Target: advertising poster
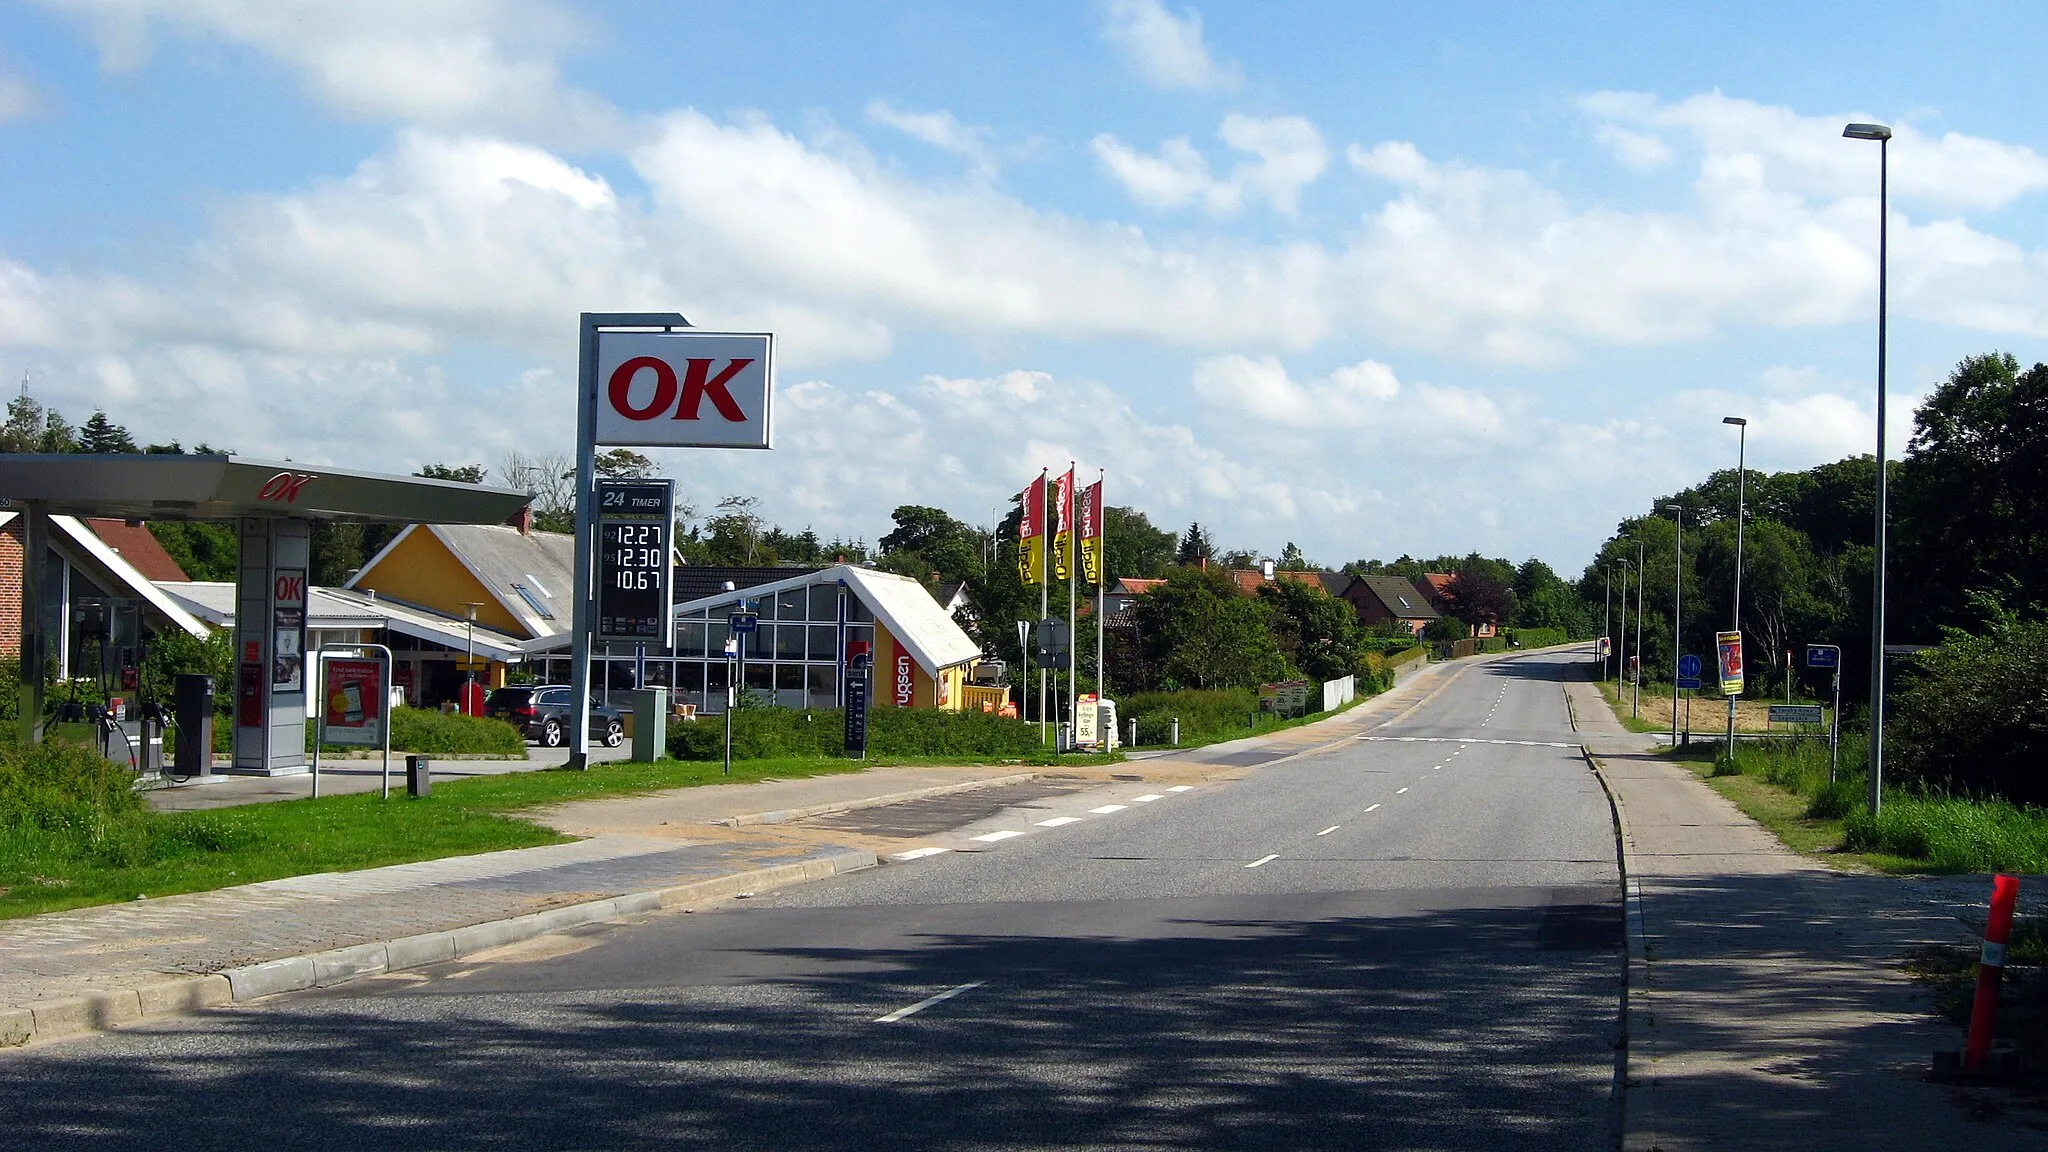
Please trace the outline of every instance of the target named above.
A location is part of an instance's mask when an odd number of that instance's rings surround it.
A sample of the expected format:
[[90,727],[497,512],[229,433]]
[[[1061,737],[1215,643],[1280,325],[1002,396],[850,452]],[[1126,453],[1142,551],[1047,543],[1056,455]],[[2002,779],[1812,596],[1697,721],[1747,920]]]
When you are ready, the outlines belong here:
[[1074,472],[1072,468],[1054,481],[1053,578],[1063,583],[1072,577],[1074,565]]
[[273,630],[271,687],[273,691],[290,693],[304,691],[304,655],[303,646],[306,600],[306,575],[304,570],[279,568],[276,572],[273,594]]
[[1099,586],[1103,583],[1104,516],[1103,495],[1103,481],[1093,484],[1080,491],[1080,545],[1083,579],[1088,585]]
[[1046,477],[1043,473],[1029,484],[1021,496],[1021,515],[1019,529],[1019,573],[1021,582],[1028,586],[1044,583],[1044,551],[1042,539],[1045,529]]
[[1084,694],[1078,698],[1074,711],[1072,735],[1075,746],[1092,748],[1099,743],[1097,697],[1093,694]]
[[1716,635],[1721,689],[1723,694],[1729,696],[1740,696],[1744,689],[1744,665],[1742,645],[1742,634],[1738,632],[1721,632]]
[[334,659],[325,664],[324,738],[327,743],[377,747],[382,745],[386,709],[380,662],[373,660]]

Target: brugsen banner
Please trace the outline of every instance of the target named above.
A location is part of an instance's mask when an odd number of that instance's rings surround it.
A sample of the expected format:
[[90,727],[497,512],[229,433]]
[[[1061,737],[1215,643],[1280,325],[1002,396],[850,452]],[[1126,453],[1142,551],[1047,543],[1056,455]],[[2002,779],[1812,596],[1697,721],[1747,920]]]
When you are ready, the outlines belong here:
[[669,648],[673,632],[671,549],[673,481],[665,480],[607,480],[598,482],[599,577],[596,633],[601,640],[634,642]]
[[598,445],[748,448],[771,448],[772,336],[753,334],[674,331],[657,333],[599,332],[597,339],[597,441]]
[[1744,690],[1744,662],[1741,632],[1730,631],[1717,633],[1717,651],[1721,692],[1727,696],[1740,696]]

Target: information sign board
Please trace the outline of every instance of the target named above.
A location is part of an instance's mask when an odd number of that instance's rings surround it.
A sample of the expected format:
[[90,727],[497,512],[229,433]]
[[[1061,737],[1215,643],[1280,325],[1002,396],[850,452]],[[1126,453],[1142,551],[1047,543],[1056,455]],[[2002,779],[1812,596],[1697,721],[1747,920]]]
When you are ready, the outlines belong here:
[[1834,645],[1808,644],[1805,651],[1805,659],[1807,667],[1834,669],[1839,667],[1840,659],[1840,649]]
[[733,613],[728,616],[728,627],[730,632],[736,635],[752,634],[758,631],[759,614],[751,613]]
[[768,333],[668,332],[599,332],[596,337],[596,445],[622,446],[712,447],[765,449],[771,446],[771,408],[773,388],[773,339]]
[[600,481],[598,488],[599,559],[596,633],[601,640],[635,642],[669,648],[673,631],[671,550],[673,482],[668,480]]
[[1768,722],[1774,724],[1782,723],[1789,724],[1819,725],[1825,722],[1822,705],[1793,705],[1773,704],[1768,707]]
[[1739,631],[1717,632],[1717,649],[1720,685],[1723,695],[1740,696],[1744,688],[1744,664],[1742,642],[1742,635]]
[[1079,695],[1074,708],[1072,739],[1075,746],[1093,748],[1099,743],[1097,699],[1093,693]]
[[382,681],[382,664],[379,660],[330,659],[324,665],[324,743],[375,747],[382,746],[387,698]]

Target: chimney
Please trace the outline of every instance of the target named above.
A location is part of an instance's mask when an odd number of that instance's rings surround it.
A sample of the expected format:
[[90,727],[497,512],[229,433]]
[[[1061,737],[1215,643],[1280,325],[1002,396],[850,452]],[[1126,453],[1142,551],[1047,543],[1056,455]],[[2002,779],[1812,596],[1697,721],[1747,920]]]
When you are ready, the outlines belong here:
[[533,523],[533,509],[528,504],[506,522],[517,529],[523,537],[530,535]]
[[1269,559],[1261,562],[1261,571],[1264,579],[1269,582],[1274,579],[1275,571],[1275,562]]

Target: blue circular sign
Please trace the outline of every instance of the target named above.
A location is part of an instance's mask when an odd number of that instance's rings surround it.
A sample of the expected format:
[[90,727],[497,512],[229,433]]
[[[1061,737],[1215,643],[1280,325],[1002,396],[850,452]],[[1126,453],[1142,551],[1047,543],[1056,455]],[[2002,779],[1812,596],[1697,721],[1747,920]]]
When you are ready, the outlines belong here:
[[1699,656],[1687,654],[1680,657],[1678,663],[1678,676],[1690,679],[1699,677],[1702,670],[1702,662]]

